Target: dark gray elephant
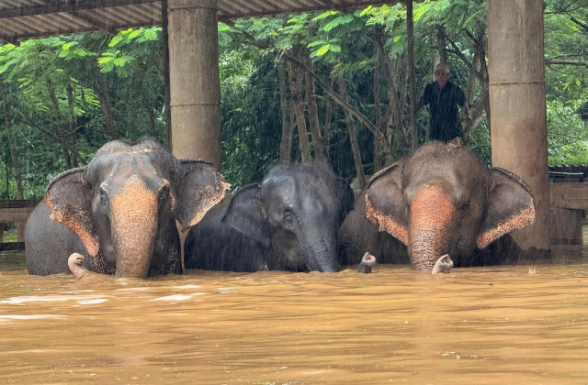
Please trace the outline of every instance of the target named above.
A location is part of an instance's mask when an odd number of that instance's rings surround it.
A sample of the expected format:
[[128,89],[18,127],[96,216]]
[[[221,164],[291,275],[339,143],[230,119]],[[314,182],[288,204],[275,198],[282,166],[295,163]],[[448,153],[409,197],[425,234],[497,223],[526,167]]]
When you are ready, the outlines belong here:
[[358,264],[366,251],[372,253],[379,263],[407,263],[407,256],[414,269],[430,271],[441,256],[449,254],[455,266],[469,266],[483,261],[500,262],[500,256],[480,257],[475,248],[484,249],[495,240],[513,230],[523,228],[534,222],[535,214],[533,199],[529,188],[519,177],[508,171],[497,168],[490,169],[478,159],[476,155],[467,148],[441,142],[432,142],[422,146],[412,155],[382,170],[373,176],[355,211],[348,216],[340,231],[343,263]]
[[100,148],[87,166],[69,170],[55,177],[48,185],[44,199],[35,209],[27,221],[25,232],[25,244],[27,267],[30,274],[45,275],[60,273],[69,273],[68,258],[74,252],[90,257],[83,260],[83,267],[93,272],[114,274],[118,277],[142,277],[182,272],[180,244],[176,220],[186,229],[196,224],[210,208],[222,199],[229,185],[210,163],[196,160],[178,160],[162,146],[150,139],[142,139],[133,144],[125,141],[112,141]]
[[327,165],[320,163],[309,163],[293,165],[277,165],[269,171],[261,183],[243,188],[232,197],[213,208],[200,223],[192,228],[187,236],[185,250],[185,268],[236,271],[282,270],[334,272],[340,269],[337,259],[337,231],[347,214],[353,207],[353,194],[348,184],[336,177]]

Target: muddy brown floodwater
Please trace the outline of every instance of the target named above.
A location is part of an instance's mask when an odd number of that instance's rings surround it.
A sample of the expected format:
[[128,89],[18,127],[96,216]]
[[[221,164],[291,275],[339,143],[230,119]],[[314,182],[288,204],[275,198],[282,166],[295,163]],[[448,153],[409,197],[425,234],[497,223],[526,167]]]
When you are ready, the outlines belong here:
[[189,275],[142,280],[116,280],[109,276],[87,276],[77,282],[72,276],[60,275],[45,277],[30,276],[21,268],[0,270],[0,384],[17,384],[341,384],[588,384],[588,264],[538,265],[534,271],[527,266],[507,266],[479,268],[457,268],[447,275],[420,274],[405,266],[375,266],[373,274],[358,274],[355,267],[336,274],[267,272],[249,274],[191,271]]

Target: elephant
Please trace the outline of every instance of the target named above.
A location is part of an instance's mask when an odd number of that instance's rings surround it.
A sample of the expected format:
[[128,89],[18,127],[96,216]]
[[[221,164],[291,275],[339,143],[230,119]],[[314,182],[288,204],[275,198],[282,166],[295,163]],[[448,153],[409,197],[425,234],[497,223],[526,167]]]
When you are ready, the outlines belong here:
[[515,229],[521,229],[533,223],[535,218],[535,209],[531,190],[519,176],[500,168],[489,168],[470,150],[462,146],[435,141],[422,146],[412,154],[385,168],[372,176],[365,191],[361,193],[355,210],[348,215],[340,230],[341,264],[358,264],[363,254],[370,251],[381,263],[410,263],[415,269],[430,272],[436,261],[446,254],[456,267],[501,262],[501,255],[493,254],[488,245],[499,238]]
[[344,180],[337,178],[329,166],[321,161],[296,164],[279,164],[268,171],[261,183],[247,186],[209,211],[200,223],[189,230],[185,245],[185,267],[192,269],[249,272],[269,270],[336,272],[340,270],[337,258],[337,232],[346,215],[353,207],[354,199],[352,190]]
[[142,278],[170,273],[181,274],[183,270],[181,258],[180,239],[176,220],[181,225],[182,231],[186,231],[201,220],[208,210],[223,198],[229,185],[211,163],[200,160],[178,160],[166,149],[151,138],[142,138],[134,143],[123,140],[111,141],[102,146],[87,165],[66,171],[53,178],[48,185],[43,199],[32,212],[27,221],[25,229],[25,253],[28,272],[33,275],[47,275],[59,273],[69,273],[68,258],[73,252],[84,255],[82,266],[89,271],[106,274],[113,274],[118,278]]

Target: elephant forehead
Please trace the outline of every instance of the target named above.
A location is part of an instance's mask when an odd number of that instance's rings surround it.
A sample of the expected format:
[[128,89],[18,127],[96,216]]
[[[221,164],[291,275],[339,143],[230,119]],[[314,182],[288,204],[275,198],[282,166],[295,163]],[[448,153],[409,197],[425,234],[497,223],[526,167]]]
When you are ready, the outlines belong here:
[[117,194],[111,198],[111,206],[115,218],[136,219],[140,219],[145,216],[145,213],[151,211],[155,212],[157,196],[152,190],[148,189],[143,180],[135,176],[131,176],[123,185],[118,194]]
[[144,154],[119,154],[115,156],[104,156],[91,163],[88,172],[91,176],[91,181],[103,183],[112,192],[121,188],[130,178],[137,177],[143,180],[146,187],[155,191],[159,189],[163,179],[167,179],[163,168],[150,157]]
[[445,221],[453,215],[455,208],[450,198],[445,191],[437,186],[427,185],[429,186],[424,186],[419,190],[411,204],[411,209],[412,215],[423,212],[427,216],[433,216],[438,220]]
[[468,175],[467,171],[450,169],[444,169],[441,167],[434,167],[428,172],[422,172],[407,178],[406,186],[404,191],[407,202],[412,202],[420,193],[423,188],[434,186],[443,191],[449,200],[455,204],[468,200],[476,196],[477,193],[483,193],[485,184],[479,175]]
[[300,214],[318,214],[323,212],[329,207],[329,203],[335,207],[334,199],[329,199],[329,191],[322,181],[318,183],[311,181],[301,181],[291,177],[284,176],[273,180],[270,182],[262,184],[262,199],[266,204],[271,205],[283,206],[283,208],[288,208]]

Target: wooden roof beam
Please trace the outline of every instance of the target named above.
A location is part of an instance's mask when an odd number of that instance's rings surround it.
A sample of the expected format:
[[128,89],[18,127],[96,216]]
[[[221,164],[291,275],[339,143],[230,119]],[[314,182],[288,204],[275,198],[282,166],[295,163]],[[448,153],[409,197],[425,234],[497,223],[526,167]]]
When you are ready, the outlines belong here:
[[89,1],[77,3],[53,2],[49,4],[41,5],[28,6],[16,8],[0,10],[0,19],[5,18],[21,17],[25,16],[44,15],[55,13],[72,12],[92,9],[132,5],[159,2],[162,0],[102,0],[100,1]]

